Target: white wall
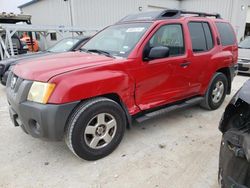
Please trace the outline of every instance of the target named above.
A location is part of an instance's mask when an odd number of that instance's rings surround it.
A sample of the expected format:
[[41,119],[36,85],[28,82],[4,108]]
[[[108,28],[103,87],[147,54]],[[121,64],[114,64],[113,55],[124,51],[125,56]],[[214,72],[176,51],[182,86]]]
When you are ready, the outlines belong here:
[[248,6],[247,19],[247,23],[250,23],[250,6]]
[[[184,0],[180,1],[174,0],[70,0],[66,1],[60,0],[43,0],[23,8],[22,11],[27,14],[32,14],[32,24],[49,25],[62,25],[69,26],[71,25],[70,12],[70,2],[72,6],[73,18],[73,26],[82,27],[89,29],[101,29],[106,26],[114,23],[129,14],[140,12],[138,7],[141,7],[141,11],[159,10],[161,9],[170,8],[181,9],[214,13],[216,12],[221,14],[223,18],[231,22],[237,33],[238,40],[244,36],[245,25],[247,17],[248,7],[250,4],[250,0]],[[240,8],[244,6],[244,11]]]
[[23,13],[32,15],[32,24],[49,25],[64,25],[69,26],[71,25],[70,14],[70,2],[72,6],[73,18],[73,25],[79,27],[83,27],[87,29],[100,29],[108,25],[112,24],[116,22],[127,15],[140,12],[138,7],[142,7],[142,11],[148,11],[152,8],[177,8],[180,6],[180,2],[175,0],[73,0],[69,1],[57,0],[42,0],[38,2],[22,8]]
[[127,15],[135,13],[140,13],[139,8],[140,6],[142,11],[148,11],[149,5],[152,6],[167,8],[179,8],[179,1],[173,0],[83,0],[73,0],[74,22],[77,26],[81,26],[90,29],[97,28],[99,29],[116,22]]
[[42,0],[30,5],[25,7],[21,10],[23,13],[32,15],[32,22],[33,24],[46,25],[70,25],[70,19],[69,15],[70,10],[68,5],[69,3],[67,0],[66,2],[62,0]]
[[[61,25],[70,26],[73,21],[73,26],[82,27],[87,30],[90,29],[99,30],[118,21],[122,18],[129,14],[139,13],[141,7],[141,11],[148,11],[153,9],[176,8],[180,7],[180,2],[175,0],[70,0],[66,1],[60,0],[42,0],[38,2],[22,8],[23,13],[32,15],[32,24],[39,25]],[[71,23],[70,12],[70,2],[72,8],[73,18]],[[50,41],[48,37],[48,46],[50,46],[57,41]],[[60,36],[57,37],[60,39]]]

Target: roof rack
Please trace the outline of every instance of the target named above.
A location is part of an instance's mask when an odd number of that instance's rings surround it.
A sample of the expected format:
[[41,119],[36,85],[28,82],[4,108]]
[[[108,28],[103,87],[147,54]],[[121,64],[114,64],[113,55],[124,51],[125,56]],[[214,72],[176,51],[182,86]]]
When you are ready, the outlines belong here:
[[217,13],[213,14],[201,12],[189,11],[184,11],[180,10],[180,14],[185,14],[198,15],[200,17],[214,17],[218,19],[222,19],[221,15]]
[[148,20],[152,21],[154,20],[171,19],[175,19],[180,18],[183,14],[195,15],[199,17],[214,17],[218,19],[222,19],[221,18],[220,14],[212,14],[200,12],[188,11],[173,9],[165,9],[167,10],[160,11],[146,12],[138,14],[129,15],[121,19],[118,23],[121,22],[133,21]]

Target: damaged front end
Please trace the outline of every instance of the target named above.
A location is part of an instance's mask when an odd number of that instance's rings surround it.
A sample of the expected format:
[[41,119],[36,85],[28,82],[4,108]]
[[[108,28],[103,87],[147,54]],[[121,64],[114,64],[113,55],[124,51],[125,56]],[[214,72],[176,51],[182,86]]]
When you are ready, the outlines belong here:
[[228,188],[232,187],[237,188],[246,188],[250,187],[250,80],[248,80],[243,86],[236,94],[227,106],[220,123],[219,129],[223,133],[220,150],[219,171],[219,182],[222,188]]
[[226,108],[221,120],[219,127],[219,129],[223,134],[231,128],[242,129],[248,125],[250,128],[250,81],[249,79],[235,95],[230,102]]

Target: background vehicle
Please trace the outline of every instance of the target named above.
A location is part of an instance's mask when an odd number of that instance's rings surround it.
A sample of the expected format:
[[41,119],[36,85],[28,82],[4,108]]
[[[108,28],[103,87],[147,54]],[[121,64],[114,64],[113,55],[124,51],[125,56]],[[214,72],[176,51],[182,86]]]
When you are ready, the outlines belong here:
[[[149,119],[176,109],[198,104],[207,109],[214,110],[220,107],[224,100],[226,95],[231,92],[231,84],[233,79],[238,56],[238,50],[236,38],[233,29],[229,23],[221,19],[220,15],[174,10],[166,10],[161,12],[148,12],[140,14],[127,16],[119,22],[103,30],[93,37],[77,52],[68,52],[24,61],[27,62],[16,66],[8,78],[6,90],[7,96],[10,106],[10,115],[15,125],[20,126],[29,134],[34,137],[60,140],[64,138],[71,151],[79,157],[88,160],[96,160],[108,155],[118,146],[124,134],[126,127],[130,127],[133,118],[140,122]],[[212,16],[216,19],[207,18]]]
[[243,41],[239,43],[238,48],[239,46],[239,50],[238,67],[238,71],[239,73],[243,73],[250,74],[250,37],[246,37]]
[[67,38],[63,39],[45,51],[43,51],[35,53],[27,53],[29,54],[15,56],[5,60],[1,61],[0,62],[0,76],[1,84],[4,85],[5,85],[7,80],[10,69],[10,67],[15,65],[22,62],[20,61],[22,60],[40,57],[48,55],[52,53],[58,53],[77,50],[91,37],[74,37],[72,38]]
[[232,99],[226,109],[221,121],[219,128],[223,135],[220,154],[219,175],[219,181],[223,187],[239,187],[244,188],[250,187],[250,80],[248,80]]

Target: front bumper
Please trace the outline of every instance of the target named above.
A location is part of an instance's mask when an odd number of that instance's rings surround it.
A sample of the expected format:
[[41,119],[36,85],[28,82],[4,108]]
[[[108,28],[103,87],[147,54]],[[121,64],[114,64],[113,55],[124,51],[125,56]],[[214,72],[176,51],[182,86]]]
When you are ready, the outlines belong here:
[[9,108],[10,116],[15,126],[19,126],[27,133],[34,137],[39,138],[43,138],[51,140],[62,140],[67,120],[71,113],[78,103],[78,102],[57,105],[53,104],[41,104],[33,102],[27,101],[27,96],[30,88],[32,84],[32,81],[23,80],[19,78],[14,88],[10,86],[11,79],[14,75],[12,73],[8,79],[6,88],[7,98],[10,105]]
[[245,73],[250,74],[250,60],[240,59],[238,61],[238,72],[241,73]]

